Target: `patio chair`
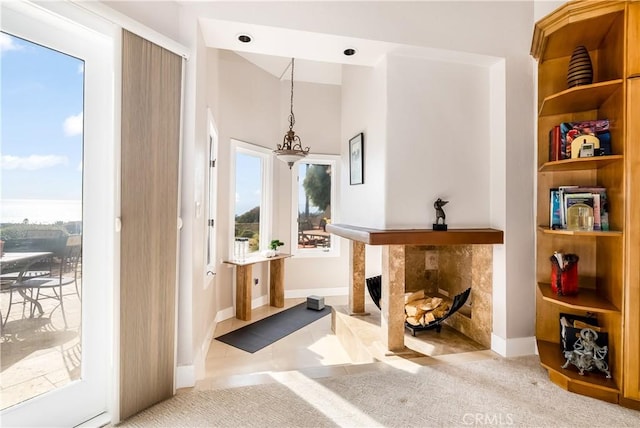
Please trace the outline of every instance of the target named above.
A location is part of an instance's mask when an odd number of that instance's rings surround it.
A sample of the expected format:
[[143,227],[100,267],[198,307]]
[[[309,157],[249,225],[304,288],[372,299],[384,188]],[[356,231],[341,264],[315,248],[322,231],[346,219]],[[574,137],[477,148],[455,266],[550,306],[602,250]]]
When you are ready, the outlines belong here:
[[67,322],[66,315],[64,311],[64,288],[73,284],[75,287],[75,292],[80,299],[80,293],[78,285],[78,268],[81,256],[81,235],[72,235],[68,237],[64,253],[59,259],[59,263],[54,268],[51,276],[47,277],[27,278],[23,277],[15,281],[10,287],[10,295],[9,306],[4,324],[8,318],[12,304],[21,302],[13,302],[13,291],[18,291],[23,298],[22,304],[30,303],[30,316],[33,317],[36,308],[41,316],[44,312],[39,300],[51,298],[59,301],[59,303],[52,311],[60,306],[65,326],[67,328]]

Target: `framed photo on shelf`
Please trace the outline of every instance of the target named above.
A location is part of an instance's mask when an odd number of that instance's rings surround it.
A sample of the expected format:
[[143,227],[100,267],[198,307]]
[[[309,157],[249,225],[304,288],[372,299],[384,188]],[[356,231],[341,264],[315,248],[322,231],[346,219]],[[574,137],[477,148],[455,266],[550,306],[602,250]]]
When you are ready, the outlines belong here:
[[363,133],[360,133],[349,140],[349,151],[350,155],[349,159],[350,173],[350,185],[364,184],[364,179],[363,144],[364,142]]

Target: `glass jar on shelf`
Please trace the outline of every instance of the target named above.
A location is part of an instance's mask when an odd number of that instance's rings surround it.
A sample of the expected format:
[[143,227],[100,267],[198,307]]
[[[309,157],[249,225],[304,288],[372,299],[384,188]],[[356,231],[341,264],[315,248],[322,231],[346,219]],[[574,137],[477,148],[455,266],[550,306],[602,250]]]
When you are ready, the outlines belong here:
[[582,203],[577,203],[567,208],[567,229],[574,231],[593,231],[594,217],[593,208],[586,204]]

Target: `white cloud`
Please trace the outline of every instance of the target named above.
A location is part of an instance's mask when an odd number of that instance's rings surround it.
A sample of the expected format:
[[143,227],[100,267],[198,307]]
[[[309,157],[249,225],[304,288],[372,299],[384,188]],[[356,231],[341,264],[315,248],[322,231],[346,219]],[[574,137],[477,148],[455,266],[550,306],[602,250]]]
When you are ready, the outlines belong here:
[[80,161],[77,167],[77,170],[80,172],[84,171],[83,170],[83,163],[84,162]]
[[23,47],[16,44],[15,44],[12,37],[5,33],[0,33],[0,52],[4,52],[14,50],[19,50]]
[[25,157],[6,155],[0,155],[0,165],[2,169],[9,170],[25,170],[32,171],[52,167],[58,165],[68,165],[68,159],[66,156],[52,155],[32,155]]
[[70,116],[66,118],[63,125],[64,131],[66,136],[72,136],[81,135],[83,131],[83,114],[81,111],[79,114]]
[[83,62],[78,65],[78,71],[77,69],[78,74],[83,74],[84,72],[84,62]]

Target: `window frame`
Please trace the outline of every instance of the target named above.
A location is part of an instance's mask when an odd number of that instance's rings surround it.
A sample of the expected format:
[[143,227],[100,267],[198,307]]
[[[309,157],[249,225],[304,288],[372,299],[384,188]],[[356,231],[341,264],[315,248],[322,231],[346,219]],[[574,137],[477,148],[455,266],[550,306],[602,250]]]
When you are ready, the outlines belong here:
[[206,228],[207,232],[204,258],[205,262],[205,274],[204,289],[208,288],[210,282],[208,276],[215,276],[217,271],[217,232],[218,228],[217,219],[218,174],[217,162],[218,154],[218,133],[216,124],[210,109],[207,109],[207,130],[208,140],[206,177],[207,177],[205,202],[206,224]]
[[[119,120],[120,108],[114,86],[119,87],[120,74],[114,62],[120,51],[118,40],[120,31],[109,22],[91,13],[86,13],[74,3],[62,2],[37,4],[28,2],[3,2],[1,30],[5,32],[52,50],[84,60],[84,92],[82,154],[82,219],[83,227],[82,248],[83,282],[94,285],[82,290],[81,331],[81,375],[79,379],[1,410],[0,417],[5,426],[43,426],[55,421],[58,426],[74,426],[94,416],[98,425],[117,417],[119,394],[119,376],[113,361],[119,356],[117,315],[119,311],[117,298],[119,271],[119,237],[114,225],[118,223],[119,146]],[[69,402],[75,404],[70,412]]]
[[235,223],[235,211],[236,205],[235,201],[236,187],[236,162],[237,154],[240,153],[257,157],[261,160],[262,172],[261,176],[262,182],[261,191],[259,235],[260,235],[259,247],[257,251],[248,254],[249,258],[258,254],[262,251],[269,249],[269,244],[268,240],[272,233],[272,221],[273,201],[272,195],[273,183],[273,157],[270,149],[250,143],[234,139],[231,139],[230,162],[230,200],[229,243],[228,254],[229,260],[233,260],[234,255]]
[[335,223],[339,221],[339,205],[338,190],[340,187],[340,155],[318,154],[311,154],[295,164],[295,169],[292,168],[291,205],[291,253],[297,257],[306,258],[315,258],[340,257],[341,238],[335,235],[331,236],[331,244],[329,249],[321,248],[298,248],[298,209],[299,165],[302,163],[325,165],[331,165],[331,207],[332,215],[331,222]]

